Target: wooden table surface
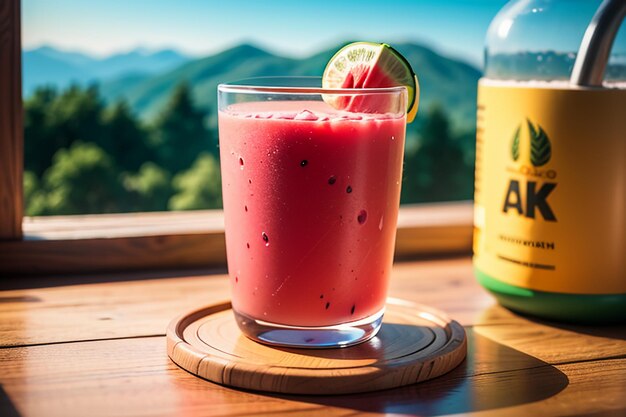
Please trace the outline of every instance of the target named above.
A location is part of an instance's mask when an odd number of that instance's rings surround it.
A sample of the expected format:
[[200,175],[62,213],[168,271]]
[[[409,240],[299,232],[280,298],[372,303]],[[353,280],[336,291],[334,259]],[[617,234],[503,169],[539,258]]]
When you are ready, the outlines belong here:
[[[194,273],[148,273],[107,276],[24,278],[1,281],[0,302],[0,416],[231,416],[286,415],[335,416],[358,415],[415,415],[436,416],[452,414],[493,416],[626,416],[626,326],[590,327],[556,324],[519,316],[500,307],[473,279],[469,257],[397,263],[394,269],[390,295],[424,303],[443,310],[466,327],[469,343],[468,358],[457,369],[435,380],[402,388],[366,394],[339,396],[307,396],[277,395],[242,391],[220,386],[198,378],[177,367],[166,355],[165,328],[172,318],[187,310],[228,298],[228,282],[224,274]],[[5,289],[29,286],[39,287],[28,289]]]

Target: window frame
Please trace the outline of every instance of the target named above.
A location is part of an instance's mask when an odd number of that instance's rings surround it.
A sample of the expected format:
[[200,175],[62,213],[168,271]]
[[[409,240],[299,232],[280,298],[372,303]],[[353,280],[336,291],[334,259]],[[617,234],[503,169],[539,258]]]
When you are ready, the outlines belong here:
[[[198,268],[226,265],[223,212],[219,210],[186,212],[130,213],[116,214],[37,217],[23,217],[23,108],[22,101],[20,0],[6,0],[0,3],[0,75],[0,136],[0,277],[37,274],[107,272],[137,269],[165,269]],[[472,242],[472,202],[467,201],[400,206],[395,254],[397,259],[470,253]]]
[[21,69],[21,41],[20,0],[6,0],[0,3],[0,69],[0,236],[0,240],[18,240],[22,238],[23,188],[23,125]]

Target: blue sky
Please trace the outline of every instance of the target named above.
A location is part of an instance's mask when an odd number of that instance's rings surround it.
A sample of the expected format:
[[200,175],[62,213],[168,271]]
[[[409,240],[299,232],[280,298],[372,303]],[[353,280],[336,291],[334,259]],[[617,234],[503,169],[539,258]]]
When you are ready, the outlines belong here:
[[[141,47],[153,49],[174,48],[193,55],[211,54],[243,42],[252,42],[273,52],[296,57],[306,56],[348,40],[364,40],[389,43],[411,41],[425,44],[445,55],[457,57],[481,68],[485,37],[490,21],[507,2],[503,0],[218,0],[22,0],[23,23],[22,28],[23,46],[28,49],[43,45],[53,45],[66,50],[76,50],[100,56]],[[521,48],[554,49],[564,51],[576,51],[588,22],[601,0],[566,0],[559,2],[522,0],[517,3],[527,11],[515,23],[505,47]],[[622,28],[614,49],[626,54],[626,28]],[[544,8],[549,8],[550,13],[534,15],[536,8],[539,12]]]
[[346,40],[367,40],[384,42],[403,41],[415,41],[429,45],[441,53],[458,57],[477,65],[481,64],[485,34],[490,21],[507,0],[409,0],[405,1],[335,0],[114,0],[22,0],[23,26],[23,46],[28,49],[48,43],[69,50],[77,50],[101,56],[142,46],[151,48],[172,47],[195,55],[210,54],[244,41],[253,42],[272,51],[294,56],[305,56]]

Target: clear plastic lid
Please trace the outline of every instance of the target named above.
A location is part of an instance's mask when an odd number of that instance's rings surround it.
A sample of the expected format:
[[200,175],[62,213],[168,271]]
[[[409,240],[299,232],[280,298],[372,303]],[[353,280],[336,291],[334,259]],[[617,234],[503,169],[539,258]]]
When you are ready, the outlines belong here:
[[[519,0],[509,2],[494,18],[488,30],[485,51],[485,77],[491,79],[525,81],[535,80],[542,81],[569,80],[584,34],[603,0]],[[610,82],[626,82],[626,25],[622,24],[613,43],[604,79]]]

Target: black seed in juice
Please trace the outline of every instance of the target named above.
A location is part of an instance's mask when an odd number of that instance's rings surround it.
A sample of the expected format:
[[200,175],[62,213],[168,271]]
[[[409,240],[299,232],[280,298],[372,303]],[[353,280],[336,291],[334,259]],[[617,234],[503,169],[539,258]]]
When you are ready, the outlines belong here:
[[355,310],[355,305],[354,303],[351,309],[351,315],[354,314]]
[[246,204],[244,207],[244,208],[246,212],[248,212],[248,208]]
[[308,164],[308,160],[303,160],[300,162],[300,166],[302,167],[304,167]]
[[239,161],[240,166],[243,166],[244,164],[244,162],[243,157],[242,159],[240,156]]
[[331,185],[335,184],[336,182],[336,178],[335,176],[331,176],[328,180],[328,184]]
[[251,179],[248,180],[249,184],[253,183],[252,182]]
[[325,308],[326,310],[329,309],[330,306],[330,302],[327,302]]
[[324,296],[322,293],[320,296],[320,299],[323,299],[324,297]]
[[352,192],[352,188],[349,184],[346,189],[346,190],[347,193],[351,193]]
[[367,213],[365,210],[361,210],[358,215],[357,218],[358,223],[361,225],[362,225],[366,222],[367,218]]
[[248,242],[246,245],[248,249],[250,248],[250,244]]
[[264,232],[262,232],[262,237],[264,241],[266,243],[266,247],[269,243],[269,239],[266,233]]

